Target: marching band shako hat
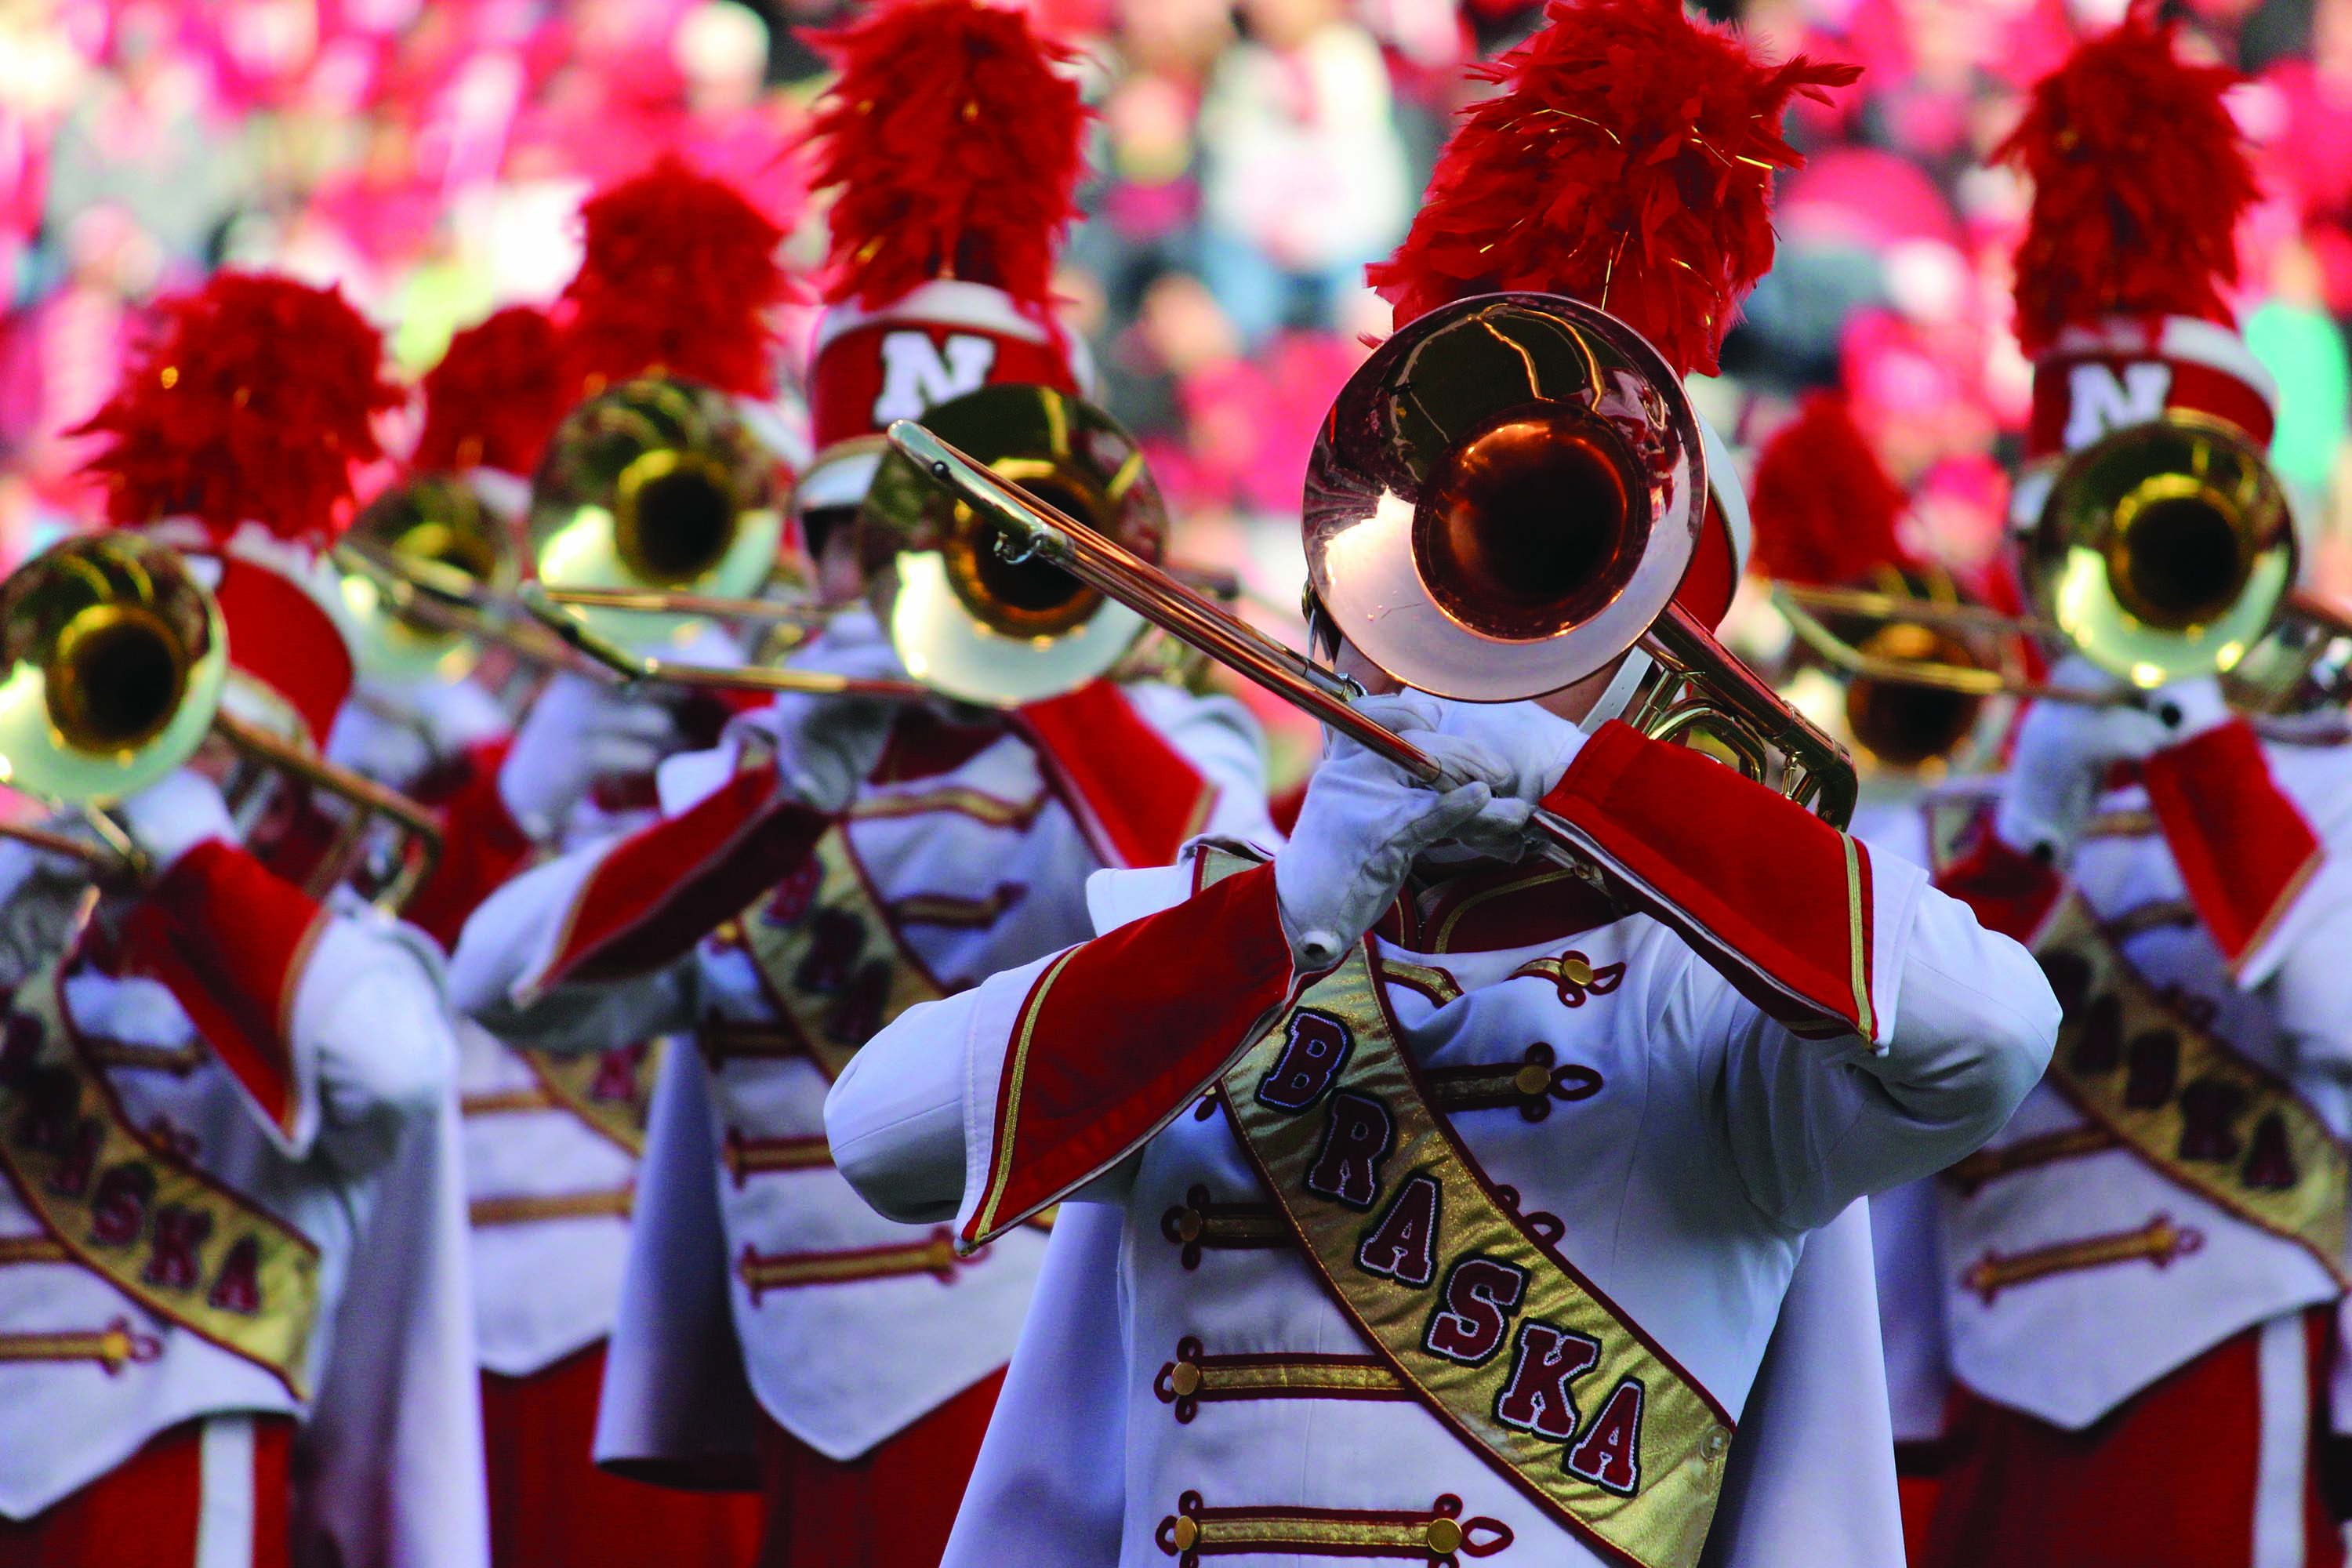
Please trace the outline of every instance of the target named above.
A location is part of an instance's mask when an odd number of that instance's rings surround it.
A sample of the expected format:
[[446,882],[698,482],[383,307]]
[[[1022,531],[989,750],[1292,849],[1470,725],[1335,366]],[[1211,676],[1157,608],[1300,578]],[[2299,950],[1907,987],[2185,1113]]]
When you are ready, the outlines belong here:
[[549,437],[579,395],[578,381],[565,373],[565,338],[546,310],[518,304],[499,310],[478,323],[454,334],[438,363],[420,379],[425,421],[408,465],[415,471],[461,473],[485,468],[525,479],[534,470]]
[[666,155],[643,173],[593,195],[582,205],[583,259],[557,307],[571,402],[636,377],[656,374],[701,384],[740,399],[764,400],[774,395],[772,310],[805,297],[778,258],[785,232],[731,185],[693,171],[673,155]]
[[[1853,81],[1860,68],[1796,58],[1775,68],[1756,58],[1732,30],[1686,17],[1679,0],[1550,0],[1542,31],[1473,73],[1502,89],[1468,108],[1440,161],[1411,231],[1393,257],[1367,269],[1369,281],[1393,306],[1395,326],[1470,295],[1520,289],[1564,295],[1610,312],[1649,340],[1678,374],[1717,373],[1718,350],[1743,297],[1771,264],[1770,183],[1775,170],[1802,163],[1778,129],[1789,100]],[[1748,550],[1747,510],[1726,449],[1708,429],[1709,521],[1675,600],[1707,626],[1717,625],[1727,609]]]
[[841,72],[809,130],[818,149],[812,186],[834,191],[821,316],[814,335],[808,388],[816,456],[793,500],[796,512],[858,504],[872,479],[887,424],[987,384],[1028,384],[1084,395],[1091,380],[1082,347],[1054,321],[1051,285],[1059,237],[1074,216],[1088,111],[1068,70],[1074,52],[1038,35],[1025,14],[973,0],[886,0],[855,23],[816,37]]
[[[2157,21],[2155,0],[2135,0],[2120,25],[2079,45],[2063,64],[2036,85],[2023,120],[1993,155],[2021,169],[2034,186],[2029,221],[2016,257],[2016,332],[2034,369],[2027,461],[2057,458],[2122,427],[2182,410],[2221,419],[2263,447],[2273,434],[2275,386],[2238,333],[2227,293],[2240,277],[2235,230],[2260,195],[2246,141],[2224,100],[2240,77],[2225,66],[2188,63],[2176,54],[2173,26]],[[2040,486],[2020,486],[2020,509],[2038,510]]]
[[1748,490],[1753,533],[1752,567],[1771,581],[1833,587],[1862,580],[1884,567],[1901,571],[1916,564],[1897,536],[1897,526],[1907,507],[1907,496],[1885,468],[1856,421],[1843,392],[1817,391],[1805,396],[1795,415],[1772,431],[1759,447]]
[[325,550],[352,514],[354,468],[383,456],[373,421],[403,401],[401,390],[384,375],[381,336],[339,293],[281,278],[222,271],[197,291],[163,303],[156,331],[131,353],[116,393],[79,431],[106,438],[86,468],[106,485],[108,519],[179,549],[216,599],[228,632],[230,679],[225,701],[240,716],[321,746],[352,682],[353,658],[341,618],[339,585]]

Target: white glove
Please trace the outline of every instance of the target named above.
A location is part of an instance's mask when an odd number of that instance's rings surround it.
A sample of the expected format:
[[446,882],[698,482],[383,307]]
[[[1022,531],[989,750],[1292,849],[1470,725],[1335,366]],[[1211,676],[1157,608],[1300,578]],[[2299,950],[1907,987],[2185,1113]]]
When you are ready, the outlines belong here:
[[501,767],[498,789],[514,821],[534,838],[551,838],[564,826],[594,782],[602,777],[652,773],[661,759],[682,744],[673,715],[662,703],[621,691],[583,676],[564,671],[551,679],[525,718]]
[[239,837],[217,784],[192,770],[184,767],[117,804],[112,812],[148,858],[153,874],[162,875],[195,845],[215,838],[235,846]]
[[[786,788],[803,803],[827,814],[844,811],[879,762],[893,723],[905,704],[886,700],[783,693],[765,708],[736,718],[728,726],[727,738],[739,743],[756,733],[774,750]],[[845,611],[791,659],[791,668],[864,679],[907,679],[905,666],[873,616],[861,610]]]
[[1483,703],[1439,700],[1438,735],[1473,742],[1507,771],[1496,787],[1494,804],[1454,835],[1455,841],[1480,855],[1507,862],[1520,859],[1527,847],[1525,826],[1529,816],[1562,777],[1587,739],[1577,724],[1547,711],[1533,701]]
[[1497,788],[1510,783],[1513,768],[1475,740],[1442,734],[1436,728],[1442,707],[1434,699],[1412,693],[1364,699],[1358,710],[1403,737],[1468,783],[1441,794],[1343,736],[1330,735],[1325,760],[1311,777],[1296,828],[1273,862],[1281,918],[1299,973],[1318,973],[1332,966],[1392,903],[1415,859],[1437,842],[1459,836],[1489,839],[1512,831],[1511,816],[1525,824],[1526,802],[1497,802]]
[[[2205,717],[2208,682],[2193,682],[2149,694],[2145,706],[2094,707],[2051,701],[2033,702],[2021,725],[2005,791],[1995,819],[1995,831],[2008,845],[2061,868],[2067,864],[2090,817],[2108,769],[2117,763],[2142,761],[2176,738],[2176,727],[2157,715],[2161,711],[2185,725],[2191,712]],[[2065,689],[2109,692],[2122,689],[2118,682],[2078,656],[2069,656],[2052,671],[2050,684]]]
[[429,679],[394,682],[362,676],[355,684],[353,699],[340,711],[328,744],[330,760],[395,787],[407,787],[436,766],[504,733],[509,724],[495,698],[472,680]]

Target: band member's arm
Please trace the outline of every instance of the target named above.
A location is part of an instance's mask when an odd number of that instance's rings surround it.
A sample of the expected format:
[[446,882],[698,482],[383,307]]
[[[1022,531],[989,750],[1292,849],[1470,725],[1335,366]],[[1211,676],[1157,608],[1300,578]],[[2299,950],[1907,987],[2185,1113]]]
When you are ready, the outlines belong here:
[[467,920],[449,962],[450,1005],[510,1044],[541,1049],[593,1049],[688,1026],[694,1020],[695,969],[691,949],[698,932],[686,936],[667,957],[648,961],[628,975],[602,980],[572,977],[549,980],[552,955],[559,952],[599,872],[626,837],[582,847],[527,871],[488,896]]
[[[2011,934],[2026,941],[2052,905],[2094,803],[2117,764],[2136,764],[2193,906],[2242,984],[2257,984],[2274,968],[2291,942],[2299,896],[2325,859],[2322,846],[2300,808],[2277,779],[2254,731],[2227,707],[2216,681],[2183,682],[2149,695],[2144,706],[2091,709],[2041,702],[2025,718],[1990,837],[1945,879]],[[2022,868],[2030,860],[2049,869],[2038,879]],[[2061,666],[2080,685],[2082,665]],[[2007,892],[1979,900],[1979,890],[1996,887]],[[2025,884],[2039,882],[2039,894],[2023,894]]]
[[2246,721],[2230,712],[2212,681],[2181,686],[2178,738],[2154,752],[2141,767],[2151,805],[2200,917],[2242,983],[2256,983],[2279,963],[2299,898],[2326,858],[2320,841],[2298,806],[2274,776],[2261,742]]
[[1832,1041],[1801,1039],[1741,999],[1717,976],[1693,963],[1659,1009],[1670,1036],[1697,1044],[1688,1060],[1702,1076],[1703,1102],[1715,1107],[1716,1132],[1757,1206],[1795,1230],[1824,1225],[1853,1200],[1942,1169],[1977,1148],[2000,1129],[2041,1077],[2055,1039],[2060,1010],[2041,971],[2022,947],[1980,926],[1965,904],[1926,885],[1925,872],[1888,858],[1877,867],[1880,899],[1904,908],[1883,932],[1875,956],[1896,976],[1876,1049],[1853,1036]]
[[409,1119],[436,1104],[454,1073],[456,1055],[436,957],[423,937],[364,910],[331,910],[278,876],[231,840],[215,790],[190,775],[179,775],[125,811],[161,873],[123,922],[124,967],[162,982],[244,1090],[278,1146],[297,1156],[321,1143],[349,1166],[370,1164],[388,1155]]
[[[1276,865],[1243,872],[1046,961],[992,979],[971,994],[911,1011],[868,1046],[834,1089],[827,1120],[840,1169],[887,1213],[938,1212],[954,1197],[962,1240],[973,1245],[1108,1171],[1213,1083],[1296,983]],[[1772,945],[1837,978],[1868,1010],[1869,1025],[1843,1046],[1802,1044],[1745,1006],[1735,1015],[1752,1034],[1813,1055],[1806,1066],[1912,1126],[1932,1167],[1993,1131],[2039,1076],[2056,1030],[2055,1002],[2023,951],[1980,930],[1962,905],[1932,893],[1916,868],[1891,868],[1885,886],[1870,882],[1866,853],[1806,814],[1707,761],[1633,736],[1612,744],[1607,731],[1580,753],[1549,801],[1612,837],[1613,850],[1647,855],[1654,881],[1682,873],[1670,852],[1713,869],[1740,862],[1705,890],[1704,912],[1740,942]],[[1712,829],[1688,829],[1617,802],[1617,788],[1675,791]],[[1888,1184],[1916,1172],[1895,1159],[1876,1157],[1835,1168],[1838,1182]],[[1753,793],[1747,816],[1707,795],[1721,779]],[[1835,889],[1834,923],[1802,910],[1818,880]],[[1994,978],[2000,989],[1983,997],[1951,979],[1950,968]],[[1862,896],[1854,897],[1850,855],[1861,858]],[[1801,946],[1820,925],[1819,954]],[[1727,1034],[1731,1015],[1706,1026]],[[1683,759],[1707,773],[1682,776]]]

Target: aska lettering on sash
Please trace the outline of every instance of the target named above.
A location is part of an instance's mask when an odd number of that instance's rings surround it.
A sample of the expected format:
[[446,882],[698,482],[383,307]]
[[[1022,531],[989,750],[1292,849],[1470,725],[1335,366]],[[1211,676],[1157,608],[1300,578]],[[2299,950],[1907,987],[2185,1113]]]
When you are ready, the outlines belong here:
[[170,1142],[134,1128],[73,1025],[61,990],[61,964],[54,961],[16,990],[0,1055],[0,1169],[68,1258],[100,1276],[140,1306],[275,1373],[299,1399],[309,1397],[304,1368],[320,1306],[320,1253],[309,1238],[192,1165]]
[[551,1101],[630,1154],[643,1156],[652,1089],[658,1073],[665,1043],[652,1039],[601,1052],[572,1053],[517,1047],[516,1052]]
[[2127,963],[2079,892],[2069,891],[2036,940],[2036,952],[2064,1012],[2050,1069],[2050,1080],[2092,1121],[2167,1178],[2263,1231],[2302,1247],[2339,1281],[2352,1287],[2345,1261],[2352,1153],[2292,1086],[2165,1001]]
[[[1220,1081],[1219,1091],[1251,1157],[1325,1286],[1417,1399],[1553,1517],[1613,1557],[1648,1568],[1685,1568],[1697,1561],[1717,1499],[1733,1425],[1727,1414],[1569,1263],[1487,1179],[1434,1103],[1387,1013],[1367,943],[1273,1022]],[[1241,869],[1247,863],[1210,850],[1204,881]]]
[[766,992],[782,1017],[829,1077],[836,1076],[861,1045],[910,1007],[947,994],[902,941],[838,823],[822,835],[810,859],[736,921],[743,946],[762,977]]

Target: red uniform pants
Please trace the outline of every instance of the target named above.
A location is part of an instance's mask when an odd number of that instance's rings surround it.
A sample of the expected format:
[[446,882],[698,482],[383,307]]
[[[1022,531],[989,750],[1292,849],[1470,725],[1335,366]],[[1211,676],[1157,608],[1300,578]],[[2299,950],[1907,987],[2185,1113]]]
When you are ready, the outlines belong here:
[[130,1459],[26,1521],[0,1519],[0,1568],[189,1568],[209,1532],[215,1551],[224,1538],[237,1544],[236,1557],[257,1568],[289,1568],[289,1463],[295,1423],[289,1416],[259,1415],[216,1422],[213,1443],[205,1443],[205,1421],[186,1422],[157,1436]]
[[[2303,1568],[2342,1568],[2342,1542],[2322,1498],[2317,1447],[2327,1427],[2325,1394],[2329,1337],[2327,1314],[2315,1311],[2242,1332],[2158,1381],[2086,1429],[2071,1433],[1960,1392],[1950,1426],[1951,1468],[1944,1476],[1920,1568],[2250,1568],[2259,1531],[2273,1545],[2301,1543]],[[2264,1335],[2272,1336],[2273,1366],[2264,1366]]]
[[602,1341],[535,1374],[519,1379],[484,1373],[482,1396],[494,1568],[747,1568],[760,1538],[761,1500],[750,1493],[687,1491],[615,1477],[597,1468],[591,1458],[606,1348]]
[[1004,1376],[1001,1369],[867,1453],[847,1461],[832,1461],[772,1424],[764,1425],[760,1459],[766,1519],[757,1568],[938,1568]]

